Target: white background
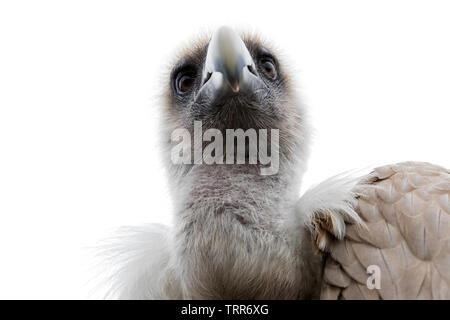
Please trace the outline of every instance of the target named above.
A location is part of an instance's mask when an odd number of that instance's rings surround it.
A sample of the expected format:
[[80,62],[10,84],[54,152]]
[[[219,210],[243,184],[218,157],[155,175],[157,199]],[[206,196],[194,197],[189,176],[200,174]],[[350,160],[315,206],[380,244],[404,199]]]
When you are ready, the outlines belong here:
[[85,250],[118,226],[170,221],[171,205],[167,195],[167,186],[158,157],[157,140],[158,106],[155,98],[162,86],[161,75],[178,47],[201,32],[210,31],[223,24],[259,32],[278,46],[292,63],[292,70],[297,76],[303,97],[310,111],[317,131],[305,187],[340,171],[407,160],[430,161],[450,168],[449,133],[450,103],[450,5],[444,1],[238,1],[208,1],[159,2],[153,1],[1,1],[0,6],[0,298],[89,298],[86,267],[91,263]]

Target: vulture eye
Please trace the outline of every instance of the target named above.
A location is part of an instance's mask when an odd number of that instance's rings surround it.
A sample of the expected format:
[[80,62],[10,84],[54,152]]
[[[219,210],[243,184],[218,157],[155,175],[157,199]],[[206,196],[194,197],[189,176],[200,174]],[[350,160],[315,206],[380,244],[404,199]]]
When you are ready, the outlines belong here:
[[175,87],[178,94],[184,94],[191,90],[193,87],[195,82],[196,76],[195,72],[191,70],[183,70],[179,72],[178,73],[175,78]]
[[263,71],[269,78],[273,80],[276,79],[277,76],[277,72],[274,60],[272,58],[268,57],[265,57],[260,60],[260,65]]

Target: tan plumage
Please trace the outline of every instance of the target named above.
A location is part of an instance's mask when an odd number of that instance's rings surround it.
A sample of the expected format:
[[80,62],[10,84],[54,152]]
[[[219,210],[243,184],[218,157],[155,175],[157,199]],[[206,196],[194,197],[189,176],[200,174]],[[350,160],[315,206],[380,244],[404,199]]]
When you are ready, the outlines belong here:
[[[450,170],[427,163],[407,162],[378,168],[354,189],[357,196],[356,210],[367,225],[367,230],[348,223],[344,240],[331,242],[328,248],[329,254],[326,261],[321,299],[450,299]],[[379,266],[381,273],[381,289],[368,289],[366,283],[369,276],[366,272],[369,265]],[[316,239],[320,236],[321,232],[316,232]]]

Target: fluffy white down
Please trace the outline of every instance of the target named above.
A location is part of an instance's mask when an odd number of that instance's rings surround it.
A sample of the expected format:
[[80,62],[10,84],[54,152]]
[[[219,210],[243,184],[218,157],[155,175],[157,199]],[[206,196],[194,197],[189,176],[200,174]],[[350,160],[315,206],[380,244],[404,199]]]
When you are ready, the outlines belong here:
[[332,222],[334,235],[339,239],[343,238],[345,234],[345,220],[363,226],[365,225],[354,209],[356,202],[355,186],[362,180],[362,171],[352,171],[339,174],[329,178],[320,183],[309,188],[301,197],[297,203],[296,210],[302,219],[298,219],[304,222],[307,226],[311,228],[311,222],[318,213],[329,215]]
[[148,299],[165,298],[163,295],[163,288],[167,275],[170,256],[170,227],[159,224],[147,224],[142,226],[126,227],[120,228],[112,237],[105,239],[101,245],[99,245],[97,254],[101,261],[102,270],[98,273],[99,281],[99,289],[105,290],[105,299]]

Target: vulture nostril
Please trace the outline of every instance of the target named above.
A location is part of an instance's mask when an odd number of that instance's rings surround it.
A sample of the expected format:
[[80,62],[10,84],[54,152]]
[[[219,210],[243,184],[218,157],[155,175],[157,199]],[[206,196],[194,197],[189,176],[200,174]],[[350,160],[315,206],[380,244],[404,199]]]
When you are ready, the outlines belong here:
[[248,65],[247,67],[250,72],[256,76],[257,76],[256,70],[254,69],[252,65]]
[[207,81],[208,83],[208,81],[211,77],[212,73],[210,72],[208,72],[202,84],[202,87]]

